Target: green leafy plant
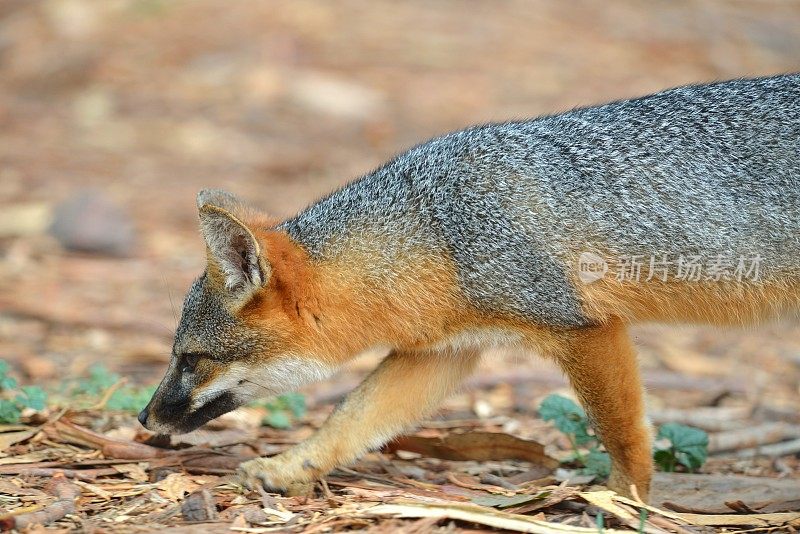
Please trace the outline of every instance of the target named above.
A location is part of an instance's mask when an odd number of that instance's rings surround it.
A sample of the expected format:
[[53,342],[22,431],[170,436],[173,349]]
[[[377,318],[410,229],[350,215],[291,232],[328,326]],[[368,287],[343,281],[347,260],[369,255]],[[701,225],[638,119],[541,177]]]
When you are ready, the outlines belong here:
[[[88,398],[93,402],[104,395],[111,388],[118,384],[122,379],[119,375],[110,371],[103,364],[95,364],[89,368],[89,377],[78,379],[73,385],[70,392],[72,397],[81,396]],[[156,386],[143,387],[125,384],[118,387],[105,402],[105,408],[110,410],[137,413],[145,406],[154,393]]]
[[292,423],[305,415],[306,411],[305,397],[299,393],[286,393],[275,398],[260,402],[257,404],[267,409],[267,413],[262,420],[262,424],[276,428],[283,429],[291,427]]
[[660,427],[657,436],[657,440],[666,440],[670,443],[667,447],[657,449],[654,455],[655,463],[664,471],[673,472],[679,464],[690,471],[694,471],[700,468],[706,460],[708,455],[708,436],[703,430],[675,423],[667,423]]
[[[581,473],[605,478],[610,472],[610,458],[607,453],[600,449],[601,445],[599,440],[590,430],[590,425],[586,413],[580,406],[570,399],[556,394],[552,394],[545,398],[541,404],[539,410],[540,416],[546,421],[552,421],[559,430],[566,435],[569,440],[573,450],[571,461],[575,461],[583,466]],[[582,452],[581,448],[586,449],[586,453]]]
[[540,415],[546,421],[552,421],[560,431],[568,435],[575,451],[579,456],[578,446],[592,443],[597,441],[595,437],[589,433],[589,422],[584,410],[569,398],[553,394],[544,399],[539,408]]
[[106,408],[113,410],[137,413],[143,409],[147,404],[158,386],[153,385],[149,387],[126,386],[119,389],[113,393],[106,403]]
[[46,406],[46,394],[39,386],[29,386],[19,387],[17,381],[13,377],[9,376],[9,366],[6,361],[0,360],[0,423],[6,424],[19,422],[22,412],[26,408],[30,408],[36,410],[43,410]]
[[45,409],[47,400],[47,396],[43,389],[37,386],[23,386],[20,390],[15,399],[18,403],[24,407],[31,408],[38,411]]
[[7,424],[11,424],[19,422],[21,414],[21,411],[15,402],[4,399],[0,399],[0,423]]
[[111,372],[102,364],[98,363],[93,365],[89,369],[89,373],[88,377],[78,379],[73,385],[71,392],[72,396],[77,396],[84,395],[90,397],[97,397],[103,394],[109,388],[118,382],[120,379],[119,375]]
[[582,474],[591,475],[601,478],[606,478],[610,475],[611,469],[611,460],[608,453],[597,448],[591,448],[586,456],[583,469],[581,470]]
[[552,421],[559,430],[567,436],[573,449],[573,459],[585,463],[586,459],[579,447],[586,446],[590,451],[599,446],[598,440],[589,433],[589,422],[584,410],[570,399],[559,395],[553,394],[545,398],[539,408],[540,416],[546,421]]
[[[540,416],[546,421],[552,421],[556,427],[568,437],[573,450],[572,457],[567,460],[582,465],[581,473],[598,477],[607,477],[610,473],[611,462],[608,453],[604,451],[598,438],[591,430],[588,418],[584,410],[572,400],[553,393],[543,400],[539,409]],[[656,465],[665,471],[674,471],[679,465],[691,471],[698,469],[707,459],[708,436],[704,431],[675,423],[667,423],[660,428],[657,437],[658,441],[668,442],[667,446],[659,448],[653,453]]]
[[0,391],[12,390],[17,388],[17,381],[12,377],[8,375],[9,367],[8,363],[3,360],[0,360]]

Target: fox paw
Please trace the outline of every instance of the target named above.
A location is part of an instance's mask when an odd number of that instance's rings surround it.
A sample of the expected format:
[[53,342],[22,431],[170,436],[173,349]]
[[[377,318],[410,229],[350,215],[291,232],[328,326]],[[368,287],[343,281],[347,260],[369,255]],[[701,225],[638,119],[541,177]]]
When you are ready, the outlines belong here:
[[314,480],[309,480],[308,473],[298,472],[293,465],[279,457],[272,458],[258,458],[244,462],[238,467],[237,476],[242,484],[252,490],[261,487],[266,490],[282,493],[288,496],[307,495],[313,492]]

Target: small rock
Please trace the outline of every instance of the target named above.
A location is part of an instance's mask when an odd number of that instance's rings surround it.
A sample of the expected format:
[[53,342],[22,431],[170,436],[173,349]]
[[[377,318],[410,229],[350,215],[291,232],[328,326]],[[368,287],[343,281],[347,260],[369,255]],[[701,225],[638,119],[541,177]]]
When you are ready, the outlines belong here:
[[396,466],[401,473],[407,477],[416,480],[425,481],[427,478],[428,472],[424,469],[415,465],[411,464],[401,464]]
[[218,519],[218,513],[216,508],[216,504],[211,494],[206,488],[192,493],[186,497],[181,505],[181,511],[185,520],[190,521],[196,521],[200,522],[214,520]]
[[56,207],[50,228],[50,232],[66,250],[118,256],[126,256],[131,254],[135,241],[135,234],[133,224],[129,216],[120,208],[100,193],[95,191],[83,191],[76,194]]

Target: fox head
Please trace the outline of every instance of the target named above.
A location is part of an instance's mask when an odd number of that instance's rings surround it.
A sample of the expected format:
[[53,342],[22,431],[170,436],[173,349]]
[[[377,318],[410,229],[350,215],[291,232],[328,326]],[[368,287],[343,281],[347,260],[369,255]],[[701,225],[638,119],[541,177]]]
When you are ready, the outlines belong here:
[[312,380],[324,378],[331,369],[317,357],[311,357],[303,341],[308,324],[302,317],[307,311],[303,295],[298,294],[298,278],[308,275],[302,267],[308,263],[301,248],[289,241],[288,236],[270,228],[267,220],[244,206],[231,194],[217,190],[203,190],[197,196],[201,232],[207,248],[207,269],[192,285],[185,299],[168,369],[147,407],[139,415],[139,420],[146,428],[161,433],[185,433],[256,398],[284,393]]

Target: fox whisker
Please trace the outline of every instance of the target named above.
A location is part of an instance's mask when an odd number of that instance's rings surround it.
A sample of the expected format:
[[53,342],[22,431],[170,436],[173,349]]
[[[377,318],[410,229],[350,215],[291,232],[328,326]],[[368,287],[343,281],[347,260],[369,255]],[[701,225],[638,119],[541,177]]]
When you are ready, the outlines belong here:
[[272,389],[262,384],[253,381],[246,378],[241,378],[243,379],[239,379],[243,382],[247,382],[257,386],[271,392],[273,391]]

